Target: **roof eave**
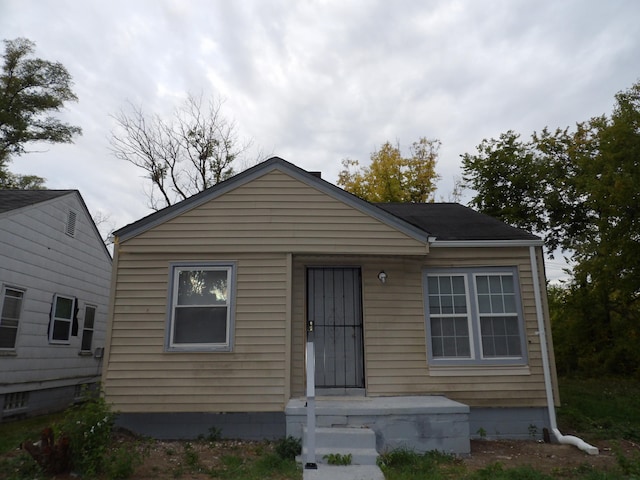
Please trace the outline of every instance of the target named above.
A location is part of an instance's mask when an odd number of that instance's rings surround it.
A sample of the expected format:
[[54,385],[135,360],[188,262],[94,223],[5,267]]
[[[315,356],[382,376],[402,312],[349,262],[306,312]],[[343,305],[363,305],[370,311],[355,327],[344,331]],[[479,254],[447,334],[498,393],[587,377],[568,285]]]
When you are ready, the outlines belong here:
[[517,247],[533,247],[543,246],[544,244],[543,240],[539,239],[531,239],[479,240],[432,240],[430,243],[430,247],[435,248],[460,248],[471,247],[475,248],[506,247],[510,246]]

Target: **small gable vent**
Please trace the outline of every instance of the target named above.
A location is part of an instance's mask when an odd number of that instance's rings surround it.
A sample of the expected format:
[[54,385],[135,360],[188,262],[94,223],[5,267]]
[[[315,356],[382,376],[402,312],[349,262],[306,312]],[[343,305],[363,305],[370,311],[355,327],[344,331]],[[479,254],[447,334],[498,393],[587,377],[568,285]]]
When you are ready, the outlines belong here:
[[75,235],[76,225],[77,214],[73,211],[69,210],[68,215],[66,227],[66,234],[72,237],[76,236]]

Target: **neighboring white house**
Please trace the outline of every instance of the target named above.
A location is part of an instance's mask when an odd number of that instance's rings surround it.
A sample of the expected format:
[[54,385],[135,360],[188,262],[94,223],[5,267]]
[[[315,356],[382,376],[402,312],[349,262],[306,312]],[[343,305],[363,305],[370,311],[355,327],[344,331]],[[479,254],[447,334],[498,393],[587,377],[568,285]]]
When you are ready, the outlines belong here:
[[64,408],[80,396],[84,385],[96,384],[100,378],[111,274],[111,258],[79,192],[75,190],[0,190],[0,420]]

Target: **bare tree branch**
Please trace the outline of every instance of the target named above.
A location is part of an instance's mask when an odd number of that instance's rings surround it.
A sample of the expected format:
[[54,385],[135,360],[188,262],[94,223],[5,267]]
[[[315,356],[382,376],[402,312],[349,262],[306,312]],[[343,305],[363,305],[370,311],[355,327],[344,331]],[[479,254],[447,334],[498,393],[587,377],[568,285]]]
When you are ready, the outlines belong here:
[[127,107],[111,117],[117,122],[110,139],[111,149],[116,158],[127,161],[143,170],[147,179],[151,181],[151,188],[147,193],[151,209],[158,210],[187,198],[224,180],[235,173],[233,165],[249,148],[249,144],[241,144],[236,133],[236,125],[225,118],[222,113],[222,100],[210,99],[205,102],[202,96],[189,95],[182,105],[177,108],[170,119],[166,120],[156,115],[148,118],[141,108],[129,102]]

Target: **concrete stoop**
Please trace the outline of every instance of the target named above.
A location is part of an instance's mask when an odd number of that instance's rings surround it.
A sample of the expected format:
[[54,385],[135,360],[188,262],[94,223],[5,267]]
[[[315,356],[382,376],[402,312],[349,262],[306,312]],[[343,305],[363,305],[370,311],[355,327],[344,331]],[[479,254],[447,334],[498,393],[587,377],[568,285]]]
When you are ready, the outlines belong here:
[[[371,465],[375,466],[378,455],[376,448],[376,436],[374,431],[368,428],[344,427],[319,427],[315,429],[315,451],[316,463],[323,464],[329,463],[324,457],[331,454],[348,455],[352,456],[351,465]],[[298,459],[304,464],[307,458],[307,430],[305,426],[303,429],[303,445],[302,456]]]

